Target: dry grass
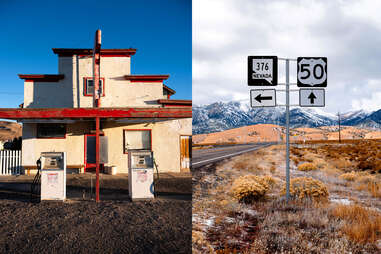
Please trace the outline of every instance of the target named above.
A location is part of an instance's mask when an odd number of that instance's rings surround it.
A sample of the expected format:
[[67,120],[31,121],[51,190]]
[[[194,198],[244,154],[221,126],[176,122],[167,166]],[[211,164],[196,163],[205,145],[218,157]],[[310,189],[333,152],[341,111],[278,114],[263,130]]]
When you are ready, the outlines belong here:
[[[364,206],[380,207],[381,202],[371,198],[379,195],[380,186],[374,183],[380,183],[380,175],[363,172],[359,172],[357,159],[365,160],[365,155],[372,156],[370,151],[361,152],[355,147],[359,142],[354,143],[346,142],[342,144],[305,145],[301,144],[291,148],[296,153],[291,156],[296,165],[307,162],[315,165],[316,170],[291,172],[291,194],[296,197],[287,203],[280,196],[285,194],[284,179],[284,146],[274,146],[236,157],[217,166],[216,172],[205,176],[195,187],[193,197],[193,211],[197,218],[203,217],[203,230],[195,229],[201,232],[206,245],[210,245],[215,253],[379,253],[381,249],[377,247],[377,234],[374,242],[371,233],[375,230],[367,223],[359,225],[347,218],[341,218],[332,214],[337,201],[347,200],[360,203]],[[251,192],[252,187],[256,198],[249,198],[251,203],[240,202],[240,196],[234,197],[232,190],[233,180],[249,174],[254,175],[247,178],[244,182],[264,181],[266,187],[259,191],[257,185],[250,184],[242,187],[244,195]],[[346,181],[339,177],[342,173],[355,171],[355,181]],[[202,249],[202,241],[200,237],[192,241],[194,246],[198,245],[198,253],[209,253],[207,249]],[[368,148],[375,149],[376,142]],[[369,216],[370,221],[374,221],[376,217]],[[326,201],[332,199],[332,202],[314,202],[317,201]],[[363,150],[367,146],[361,145]],[[356,191],[361,187],[363,191]],[[368,172],[376,172],[372,169]]]
[[362,243],[369,242],[374,242],[381,239],[381,214],[375,211],[370,210],[358,205],[338,205],[330,212],[333,216],[345,221],[345,223],[341,230],[352,240],[358,242]]
[[306,163],[305,163],[298,165],[298,170],[304,171],[308,171],[315,170],[317,169],[317,165],[313,164],[315,163],[308,162]]

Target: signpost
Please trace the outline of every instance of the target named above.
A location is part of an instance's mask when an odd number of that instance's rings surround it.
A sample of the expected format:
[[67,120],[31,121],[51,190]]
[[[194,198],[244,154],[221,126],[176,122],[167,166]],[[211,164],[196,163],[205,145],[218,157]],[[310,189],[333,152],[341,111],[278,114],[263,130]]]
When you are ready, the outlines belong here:
[[254,89],[250,90],[250,97],[251,107],[275,107],[276,105],[276,90],[274,89]]
[[[285,60],[286,72],[286,81],[285,85],[286,89],[281,91],[285,91],[286,95],[286,105],[280,105],[276,103],[276,89],[254,89],[250,90],[250,99],[251,107],[265,107],[286,106],[286,200],[288,201],[290,197],[290,170],[289,166],[290,162],[290,129],[289,125],[290,121],[290,91],[299,91],[299,106],[304,107],[325,107],[325,89],[315,87],[327,87],[327,57],[298,57],[297,59],[279,58],[276,56],[248,56],[248,86],[278,86],[278,60]],[[290,90],[290,77],[289,68],[290,61],[297,61],[297,81],[296,85],[299,87],[308,87],[309,89]]]
[[325,90],[323,89],[300,89],[299,92],[299,105],[302,107],[324,107],[325,105]]
[[248,86],[276,86],[278,83],[278,61],[277,56],[248,56]]

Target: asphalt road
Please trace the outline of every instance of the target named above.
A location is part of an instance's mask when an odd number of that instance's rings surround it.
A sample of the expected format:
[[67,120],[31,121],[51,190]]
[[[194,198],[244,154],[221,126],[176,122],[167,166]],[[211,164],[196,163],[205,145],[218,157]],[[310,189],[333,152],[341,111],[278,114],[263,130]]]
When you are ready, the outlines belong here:
[[213,163],[248,152],[256,150],[260,148],[268,146],[275,143],[259,143],[257,144],[237,145],[212,148],[208,149],[202,149],[192,150],[192,167],[193,169],[197,168]]

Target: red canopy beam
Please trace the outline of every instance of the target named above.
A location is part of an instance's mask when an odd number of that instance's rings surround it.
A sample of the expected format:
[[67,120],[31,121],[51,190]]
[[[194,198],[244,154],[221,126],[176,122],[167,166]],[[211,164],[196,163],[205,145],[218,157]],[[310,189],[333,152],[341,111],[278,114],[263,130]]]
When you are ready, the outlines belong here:
[[4,108],[0,109],[0,118],[7,119],[29,119],[52,118],[94,118],[98,117],[103,118],[188,118],[192,117],[192,107],[187,107],[155,108]]

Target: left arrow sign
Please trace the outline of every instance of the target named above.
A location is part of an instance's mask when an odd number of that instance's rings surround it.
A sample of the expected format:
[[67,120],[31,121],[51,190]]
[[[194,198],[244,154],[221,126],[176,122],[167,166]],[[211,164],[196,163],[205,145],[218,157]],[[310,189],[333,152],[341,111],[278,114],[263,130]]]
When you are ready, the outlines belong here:
[[275,107],[276,105],[276,93],[275,89],[254,89],[250,90],[250,97],[251,107]]
[[262,100],[272,100],[272,96],[263,96],[262,98],[260,93],[259,95],[255,97],[256,100],[261,103]]

